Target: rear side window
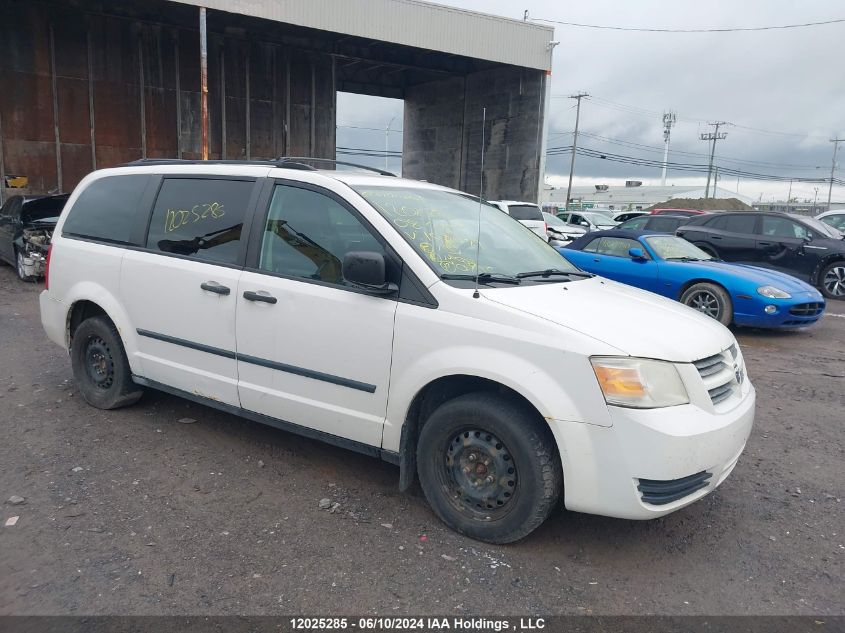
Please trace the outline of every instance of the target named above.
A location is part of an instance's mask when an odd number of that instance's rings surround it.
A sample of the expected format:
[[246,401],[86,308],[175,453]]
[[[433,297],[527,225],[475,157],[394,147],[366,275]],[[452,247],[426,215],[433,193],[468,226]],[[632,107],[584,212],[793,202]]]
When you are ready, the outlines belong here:
[[726,226],[725,230],[735,233],[750,234],[754,233],[756,222],[756,217],[748,215],[738,215],[736,216],[730,216],[726,218]]
[[656,216],[651,219],[648,225],[649,230],[665,232],[674,232],[682,222],[682,220],[678,218]]
[[641,217],[632,218],[624,222],[624,224],[620,225],[618,228],[635,230],[643,228],[648,222],[649,218],[646,216],[639,216]]
[[168,178],[163,181],[154,206],[146,244],[148,248],[211,262],[236,265],[239,256],[243,224],[255,182],[238,180],[187,178]]
[[143,174],[104,177],[94,181],[82,192],[73,205],[63,226],[63,235],[81,237],[125,244],[131,243],[131,233],[136,221],[139,202],[149,181],[150,176]]
[[543,217],[541,211],[538,207],[531,205],[508,205],[509,213],[514,219],[524,221],[543,221]]
[[729,217],[720,216],[712,218],[704,223],[707,227],[719,230],[726,230]]

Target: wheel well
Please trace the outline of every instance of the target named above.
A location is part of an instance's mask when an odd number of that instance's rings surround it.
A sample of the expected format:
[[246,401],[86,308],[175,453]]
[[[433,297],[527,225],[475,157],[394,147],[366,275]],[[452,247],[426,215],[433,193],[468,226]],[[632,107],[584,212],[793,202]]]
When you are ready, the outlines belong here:
[[400,440],[400,490],[407,490],[413,483],[416,477],[416,446],[420,431],[425,421],[435,409],[444,403],[463,395],[476,392],[495,392],[521,404],[536,415],[538,420],[545,423],[544,419],[531,402],[514,390],[495,381],[475,376],[465,375],[451,375],[434,380],[418,392],[411,403],[402,428]]
[[822,282],[822,273],[827,266],[837,263],[845,263],[845,260],[838,253],[820,262],[812,277],[814,286],[820,286]]
[[108,317],[107,313],[97,304],[93,302],[85,300],[75,302],[68,314],[67,327],[67,334],[68,348],[72,344],[73,334],[81,323],[87,319],[96,316],[102,315]]
[[730,293],[724,285],[720,283],[710,279],[702,278],[694,279],[687,282],[680,288],[678,293],[677,300],[679,301],[685,292],[691,287],[696,284],[701,283],[706,283],[714,285],[720,287],[724,291],[725,291],[729,298],[732,297]]

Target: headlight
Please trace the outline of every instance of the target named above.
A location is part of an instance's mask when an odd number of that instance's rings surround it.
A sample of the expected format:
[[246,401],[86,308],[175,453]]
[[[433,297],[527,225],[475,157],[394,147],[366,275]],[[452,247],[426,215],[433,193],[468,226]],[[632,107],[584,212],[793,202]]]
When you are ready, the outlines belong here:
[[762,286],[757,289],[758,294],[768,298],[786,299],[791,298],[790,294],[773,286]]
[[597,357],[590,360],[607,404],[636,408],[658,408],[685,404],[689,402],[688,394],[675,366],[670,362],[624,357],[619,358],[609,357]]

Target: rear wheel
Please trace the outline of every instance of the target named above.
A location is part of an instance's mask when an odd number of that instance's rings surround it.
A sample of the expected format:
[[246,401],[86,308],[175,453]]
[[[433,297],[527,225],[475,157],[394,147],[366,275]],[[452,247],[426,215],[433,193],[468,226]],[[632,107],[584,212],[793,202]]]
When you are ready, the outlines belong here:
[[496,394],[480,392],[465,395],[445,403],[434,411],[422,427],[417,447],[418,472],[423,490],[434,511],[450,528],[476,539],[493,543],[509,543],[525,537],[542,523],[556,505],[562,489],[562,473],[560,460],[551,432],[524,406]]
[[91,405],[101,409],[114,409],[133,404],[142,396],[142,391],[132,380],[130,367],[120,337],[114,324],[105,316],[96,316],[85,320],[79,325],[74,333],[71,348],[71,361],[75,380],[85,400]]
[[715,284],[703,282],[695,284],[686,290],[682,295],[680,301],[686,305],[708,316],[717,320],[725,326],[729,325],[733,319],[732,301],[725,289]]
[[845,261],[838,261],[827,265],[822,270],[820,274],[820,290],[827,298],[845,300]]

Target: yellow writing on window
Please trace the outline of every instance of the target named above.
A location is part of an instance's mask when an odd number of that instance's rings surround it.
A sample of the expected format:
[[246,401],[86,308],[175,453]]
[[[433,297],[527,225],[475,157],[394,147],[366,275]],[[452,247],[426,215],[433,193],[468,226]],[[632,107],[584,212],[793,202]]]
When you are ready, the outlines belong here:
[[211,219],[217,219],[225,215],[223,204],[218,202],[198,204],[189,209],[167,209],[165,215],[165,233],[169,233],[177,230],[183,226]]

